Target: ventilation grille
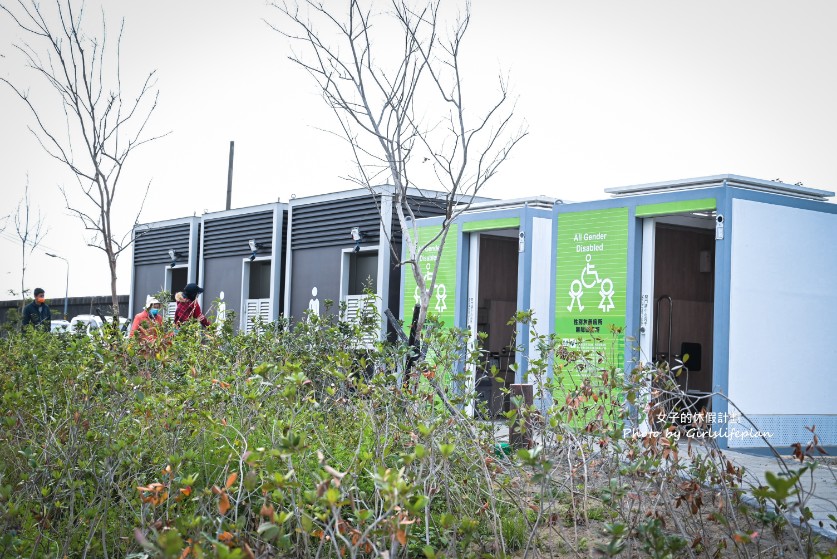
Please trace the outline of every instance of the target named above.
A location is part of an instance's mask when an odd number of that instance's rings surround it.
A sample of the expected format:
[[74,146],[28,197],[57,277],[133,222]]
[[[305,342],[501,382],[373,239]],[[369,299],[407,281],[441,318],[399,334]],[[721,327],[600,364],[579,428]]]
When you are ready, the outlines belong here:
[[800,443],[804,446],[812,439],[812,435],[806,427],[816,426],[816,433],[822,446],[830,446],[837,445],[837,415],[750,415],[749,418],[757,427],[752,427],[749,422],[742,418],[731,419],[726,426],[729,448],[742,448],[765,447],[765,442],[757,433],[763,434],[769,443],[775,447],[787,447],[794,443]]
[[232,256],[246,257],[251,253],[248,242],[251,239],[262,245],[258,254],[262,256],[271,254],[273,239],[273,224],[274,212],[270,210],[255,213],[220,217],[212,219],[206,219],[203,240],[203,250],[204,258],[212,258]]
[[256,319],[260,319],[262,323],[266,323],[270,321],[271,298],[266,298],[264,299],[246,299],[245,332],[249,333],[253,331]]
[[380,230],[380,215],[378,207],[379,199],[367,194],[353,197],[336,199],[307,204],[293,205],[291,219],[291,241],[293,250],[315,248],[330,246],[350,246],[355,245],[349,233],[353,227],[358,227],[364,234],[362,245],[373,245],[378,243]]
[[190,224],[186,223],[173,226],[155,228],[151,226],[137,226],[134,231],[134,239],[133,259],[135,265],[147,264],[170,263],[168,252],[171,248],[178,252],[177,263],[182,264],[188,262],[189,255]]
[[[344,319],[348,323],[356,325],[360,324],[363,313],[375,317],[379,316],[379,310],[374,296],[365,294],[359,295],[351,295],[345,297],[346,309]],[[358,347],[369,348],[378,340],[377,331],[365,332]]]

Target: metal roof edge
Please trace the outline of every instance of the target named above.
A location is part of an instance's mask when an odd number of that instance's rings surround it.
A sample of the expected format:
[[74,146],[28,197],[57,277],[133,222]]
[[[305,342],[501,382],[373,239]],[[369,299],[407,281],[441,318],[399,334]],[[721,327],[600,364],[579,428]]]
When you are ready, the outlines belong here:
[[228,210],[222,210],[204,213],[202,216],[203,221],[209,219],[209,220],[232,216],[239,215],[244,215],[264,211],[273,210],[278,206],[285,210],[289,205],[285,202],[273,202],[269,203],[239,208],[235,208]]
[[139,223],[134,226],[132,230],[137,230],[141,228],[148,229],[152,229],[161,228],[185,224],[190,224],[196,221],[199,222],[202,218],[199,216],[190,216],[186,217],[176,218],[154,222],[143,223]]
[[802,185],[791,185],[782,182],[760,179],[732,174],[721,174],[708,176],[610,188],[604,190],[613,197],[622,197],[626,196],[708,188],[726,185],[807,199],[820,200],[835,196],[834,192],[810,188]]
[[[308,196],[298,196],[292,197],[289,201],[290,206],[304,205],[349,198],[357,198],[363,196],[367,196],[371,194],[370,189],[363,187],[342,191],[319,194],[315,194]],[[375,194],[385,193],[383,188]],[[373,191],[381,187],[372,187]]]
[[[356,198],[369,195],[373,193],[377,195],[393,194],[396,187],[388,184],[384,184],[367,188],[367,187],[356,188],[348,190],[301,197],[295,197],[290,200],[289,205],[294,206],[312,204],[343,199]],[[433,200],[445,199],[448,193],[443,191],[423,189],[411,186],[406,189],[407,195]],[[474,199],[481,201],[488,201],[493,199],[478,196]]]
[[510,199],[490,200],[472,203],[470,205],[466,211],[478,211],[494,209],[511,209],[523,206],[551,209],[554,205],[565,203],[561,200],[553,197],[539,195],[528,197]]
[[753,188],[759,190],[794,196],[802,197],[810,199],[819,199],[823,200],[835,196],[835,192],[807,187],[801,184],[788,184],[783,182],[759,179],[735,175],[728,175],[728,180],[727,184],[730,186],[742,186],[746,188]]

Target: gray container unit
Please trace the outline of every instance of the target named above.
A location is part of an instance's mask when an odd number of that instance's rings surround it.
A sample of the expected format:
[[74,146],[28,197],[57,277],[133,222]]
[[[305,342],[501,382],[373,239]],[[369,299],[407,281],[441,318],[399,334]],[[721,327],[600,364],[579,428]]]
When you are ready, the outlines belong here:
[[131,288],[129,300],[129,316],[133,316],[142,310],[147,296],[164,290],[174,294],[188,283],[197,281],[198,273],[198,249],[200,233],[200,217],[188,217],[134,226],[133,234],[133,246],[131,280]]
[[202,218],[202,234],[200,259],[202,263],[199,283],[205,290],[203,296],[206,312],[234,311],[237,318],[237,327],[248,332],[252,326],[254,318],[258,317],[265,322],[276,320],[282,312],[284,273],[287,204],[275,203],[205,214]]
[[[343,302],[347,309],[346,319],[353,320],[364,300],[364,289],[369,288],[375,295],[375,304],[379,313],[388,308],[398,317],[400,270],[393,256],[392,247],[397,247],[400,253],[401,238],[397,215],[393,208],[391,188],[379,187],[374,196],[366,188],[339,193],[294,199],[289,202],[289,249],[287,254],[285,296],[285,310],[292,319],[300,320],[308,309],[321,314],[326,312],[326,301],[332,301],[328,311],[335,315]],[[422,194],[417,191],[411,195],[412,208],[421,216],[438,215],[444,212],[444,204],[435,198],[439,193]],[[387,332],[386,319],[381,319],[381,332]],[[359,239],[353,238],[353,230]]]
[[837,292],[832,285],[837,273],[837,206],[825,200],[835,194],[802,186],[727,175],[609,189],[612,199],[555,206],[554,241],[553,332],[572,345],[581,339],[582,349],[596,350],[595,334],[609,339],[608,325],[624,327],[623,338],[610,354],[627,368],[638,362],[685,361],[685,371],[677,377],[695,411],[705,409],[712,424],[711,435],[728,448],[766,448],[763,436],[776,448],[811,439],[804,427],[814,425],[823,445],[837,445],[837,408],[831,364],[837,360]]

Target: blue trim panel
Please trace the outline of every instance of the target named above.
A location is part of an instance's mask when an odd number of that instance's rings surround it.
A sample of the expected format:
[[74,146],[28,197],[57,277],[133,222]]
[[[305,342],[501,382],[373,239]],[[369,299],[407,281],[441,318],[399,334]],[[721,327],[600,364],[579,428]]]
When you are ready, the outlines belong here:
[[[729,354],[730,350],[729,337],[729,305],[731,274],[731,241],[733,233],[732,202],[735,197],[729,188],[722,195],[717,197],[717,214],[724,216],[724,239],[715,241],[715,282],[713,336],[713,369],[712,390],[729,395]],[[720,396],[713,396],[711,406],[714,413],[729,413],[728,401]],[[728,448],[728,436],[719,436],[716,440],[720,448],[724,449]],[[721,426],[722,432],[726,432],[726,426]]]

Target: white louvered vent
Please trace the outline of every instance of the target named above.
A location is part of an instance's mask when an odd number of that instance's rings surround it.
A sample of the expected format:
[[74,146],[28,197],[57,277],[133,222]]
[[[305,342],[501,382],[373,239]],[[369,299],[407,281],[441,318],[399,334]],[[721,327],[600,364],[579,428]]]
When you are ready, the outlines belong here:
[[815,431],[821,444],[825,446],[831,446],[837,443],[837,416],[831,415],[748,415],[748,418],[755,424],[755,428],[742,417],[730,418],[728,424],[719,423],[719,431],[725,431],[728,436],[728,444],[730,448],[766,447],[766,443],[760,435],[764,436],[770,444],[778,448],[788,446],[798,442],[805,446],[812,438],[811,432],[805,427],[815,426]]
[[260,318],[263,323],[267,323],[270,319],[271,298],[266,298],[264,299],[246,299],[245,332],[247,333],[252,332],[254,325],[254,320]]
[[[346,309],[344,317],[344,321],[354,324],[359,324],[361,317],[361,309],[368,308],[368,313],[378,317],[379,311],[376,298],[372,295],[362,294],[360,295],[350,295],[345,297],[346,305]],[[360,347],[370,348],[378,339],[378,334],[377,329],[373,331],[365,333],[361,341]]]
[[175,315],[177,307],[177,302],[169,302],[167,305],[166,315],[169,320],[174,320]]

